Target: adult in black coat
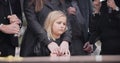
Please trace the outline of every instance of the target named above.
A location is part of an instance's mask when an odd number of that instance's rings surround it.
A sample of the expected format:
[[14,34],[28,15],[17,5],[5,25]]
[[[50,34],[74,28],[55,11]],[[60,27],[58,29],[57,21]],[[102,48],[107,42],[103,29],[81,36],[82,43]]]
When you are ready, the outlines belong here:
[[92,33],[90,40],[90,44],[91,42],[92,44],[95,43],[96,38],[100,38],[99,39],[101,42],[102,43],[101,48],[101,53],[99,54],[104,55],[116,55],[120,54],[120,42],[119,44],[120,38],[120,9],[119,9],[120,7],[116,6],[120,4],[120,2],[117,2],[120,0],[111,0],[103,1],[101,4],[99,0],[94,0],[93,5],[94,3],[95,12],[93,17],[93,21],[92,19],[90,26],[91,24],[90,28],[90,32]]
[[89,36],[88,31],[89,23],[90,15],[92,15],[92,5],[91,0],[66,0],[69,8],[68,7],[69,17],[68,19],[70,20],[72,32],[72,40],[70,49],[71,51],[71,55],[87,55],[90,50],[86,50],[90,48],[90,46],[85,46],[90,44],[89,43],[88,41],[87,43]]
[[13,36],[15,35],[14,34],[18,33],[20,28],[19,26],[20,22],[21,17],[22,19],[22,14],[21,9],[20,0],[0,0],[0,25],[1,23],[0,28],[0,56],[4,56],[13,55],[15,54],[15,47],[18,46],[18,38]]
[[[38,1],[44,1],[42,2],[41,3],[42,4],[38,6],[42,6],[41,7],[41,8],[39,7],[38,12],[36,9],[34,5],[36,5],[37,3],[36,4],[32,3],[34,4],[30,4],[32,0],[28,0],[24,0],[24,11],[26,16],[27,22],[28,23],[27,28],[25,32],[21,46],[21,48],[20,55],[25,57],[26,56],[35,56],[34,53],[34,44],[36,44],[38,42],[43,42],[46,46],[47,47],[53,42],[49,40],[45,31],[43,28],[44,22],[49,12],[53,11],[54,10],[59,10],[61,9],[57,6],[59,5],[55,5],[54,1],[51,0],[33,0],[35,2],[35,1],[39,3],[38,4],[40,4],[40,2]],[[65,32],[63,40],[64,41],[68,43],[71,42],[71,33],[70,35],[71,31],[69,30]],[[54,50],[55,46],[54,47],[52,46]],[[64,50],[63,54],[65,52]],[[56,4],[58,4],[57,2]],[[62,10],[64,10],[63,8]],[[66,49],[65,47],[64,49]],[[44,2],[44,5],[43,3]]]

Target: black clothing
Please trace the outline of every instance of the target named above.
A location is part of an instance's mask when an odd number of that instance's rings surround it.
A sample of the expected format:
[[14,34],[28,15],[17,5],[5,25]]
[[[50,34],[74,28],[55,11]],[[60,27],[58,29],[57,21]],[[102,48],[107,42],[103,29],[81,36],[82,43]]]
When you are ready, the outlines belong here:
[[[17,15],[21,20],[22,16],[21,9],[20,1],[18,0],[0,0],[0,24],[9,24],[9,20],[7,18],[8,15],[11,15],[10,6],[11,4],[11,7],[12,13]],[[18,46],[18,38],[17,37],[13,37],[15,36],[11,34],[6,34],[0,31],[0,52],[1,52],[0,56],[3,56],[14,55],[15,50],[15,46]],[[9,3],[10,1],[10,5]]]
[[[34,53],[33,52],[34,56],[50,56],[50,51],[47,46],[44,45],[46,44],[39,42],[35,44],[34,47],[34,51],[33,49]],[[50,40],[58,44],[59,47],[60,45],[61,44],[63,39],[62,34],[61,37],[55,40],[56,41],[52,40]]]
[[120,7],[120,0],[114,0],[117,6]]
[[[70,48],[71,52],[71,55],[84,55],[89,54],[83,50],[84,43],[85,44],[88,40],[89,36],[88,32],[88,28],[89,24],[88,25],[90,17],[90,15],[92,14],[92,10],[91,6],[92,8],[91,4],[91,0],[71,0],[67,1],[67,4],[75,8],[76,8],[76,13],[79,13],[79,16],[78,14],[74,15],[69,15],[68,21],[69,20],[71,24],[72,34],[72,40]],[[75,1],[74,2],[74,3],[71,2]],[[76,5],[75,3],[76,1]]]
[[90,25],[91,25],[90,30],[91,34],[92,33],[90,38],[90,42],[93,43],[95,43],[96,38],[100,38],[98,39],[102,42],[101,47],[101,53],[99,54],[104,55],[115,55],[120,54],[120,42],[119,44],[120,38],[120,11],[117,11],[113,10],[110,12],[109,13],[109,8],[107,6],[106,2],[102,2],[102,6],[100,12],[100,14],[98,15],[93,16],[93,20]]
[[[46,18],[49,13],[50,12],[54,10],[59,10],[59,8],[57,5],[53,5],[53,4],[49,2],[51,1],[46,0],[44,6],[41,11],[37,12],[35,12],[34,7],[35,9],[34,5],[30,5],[29,7],[29,4],[31,0],[24,0],[24,10],[28,25],[27,24],[27,28],[25,32],[21,46],[21,48],[20,55],[23,56],[34,56],[33,52],[34,46],[34,44],[38,43],[36,42],[41,42],[45,44],[46,46],[50,43],[52,42],[49,40],[48,41],[47,35],[44,29],[43,30],[44,22]],[[69,29],[66,33],[65,31],[64,38],[63,40],[70,42],[71,42],[71,35]]]

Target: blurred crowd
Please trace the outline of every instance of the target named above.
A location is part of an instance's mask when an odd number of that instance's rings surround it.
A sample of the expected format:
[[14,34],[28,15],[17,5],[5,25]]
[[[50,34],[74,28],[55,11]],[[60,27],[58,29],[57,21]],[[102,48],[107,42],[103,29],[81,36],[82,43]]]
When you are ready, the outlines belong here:
[[4,57],[10,55],[11,55],[15,56],[16,52],[18,53],[18,49],[17,51],[16,48],[19,47],[20,49],[19,53],[21,57],[25,57],[44,56],[68,56],[89,55],[120,55],[120,42],[119,44],[120,38],[120,0],[0,0],[0,56]]

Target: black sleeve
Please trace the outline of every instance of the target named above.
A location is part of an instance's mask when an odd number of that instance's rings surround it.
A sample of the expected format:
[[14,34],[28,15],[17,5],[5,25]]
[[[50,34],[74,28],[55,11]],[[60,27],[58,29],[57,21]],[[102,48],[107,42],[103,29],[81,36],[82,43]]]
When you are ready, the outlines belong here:
[[120,9],[119,7],[119,11],[115,11],[115,9],[111,15],[111,17],[115,17],[115,18],[118,23],[118,28],[120,32]]
[[89,23],[89,30],[90,34],[89,41],[92,45],[93,44],[95,43],[97,38],[99,37],[100,31],[98,25],[99,27],[100,15],[98,14],[96,14],[92,16],[92,19]]
[[40,25],[37,19],[37,18],[34,5],[30,5],[31,0],[24,0],[24,10],[27,22],[28,26],[37,37],[39,38],[40,42],[44,42],[47,46],[51,41],[49,41],[46,33],[42,26]]
[[63,35],[63,41],[66,41],[70,43],[68,44],[70,44],[72,36],[71,33],[72,33],[71,26],[68,15],[67,8],[71,7],[70,6],[70,1],[69,0],[65,0],[66,11],[67,21],[67,25],[68,29],[67,30]]
[[67,20],[67,27],[68,27],[67,31],[63,34],[64,36],[63,41],[66,41],[70,43],[71,41],[72,36],[71,33],[72,33],[71,26],[69,20]]
[[117,23],[118,21],[118,28],[120,32],[120,9],[119,7],[119,11],[113,10],[113,11],[110,15],[112,19],[113,17],[116,21]]
[[14,14],[16,14],[18,18],[22,21],[22,11],[21,4],[20,0],[13,0],[16,2],[14,4],[10,4],[12,5],[13,13]]

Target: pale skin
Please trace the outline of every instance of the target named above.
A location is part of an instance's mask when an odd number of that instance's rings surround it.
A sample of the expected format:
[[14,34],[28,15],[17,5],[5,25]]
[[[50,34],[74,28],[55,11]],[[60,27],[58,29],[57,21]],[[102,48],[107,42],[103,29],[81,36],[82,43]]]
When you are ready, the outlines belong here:
[[116,9],[117,5],[116,5],[114,0],[107,0],[107,6],[113,9],[114,11]]
[[4,32],[2,33],[11,34],[15,34],[19,33],[20,29],[19,25],[21,22],[19,18],[14,14],[12,15],[10,15],[6,18],[8,18],[10,22],[11,23],[6,25],[4,24],[0,27],[0,31]]
[[68,14],[72,14],[75,15],[76,13],[76,8],[72,7],[70,7],[67,9],[68,13]]
[[[70,54],[69,49],[69,45],[67,41],[62,41],[62,42],[59,47],[57,44],[58,43],[53,42],[48,45],[49,50],[50,48],[51,54],[49,55],[54,56],[61,56]],[[55,37],[57,38],[55,39],[60,38],[61,34],[63,34],[65,32],[66,26],[66,17],[61,17],[59,18],[54,22],[52,28],[54,38]]]
[[100,0],[95,0],[93,1],[94,13],[99,13],[100,12],[101,4]]
[[84,51],[85,51],[89,53],[93,52],[93,45],[88,42],[86,42],[83,47]]
[[11,23],[21,24],[21,20],[14,14],[12,15],[8,15],[8,17],[6,17],[10,20],[10,24]]

